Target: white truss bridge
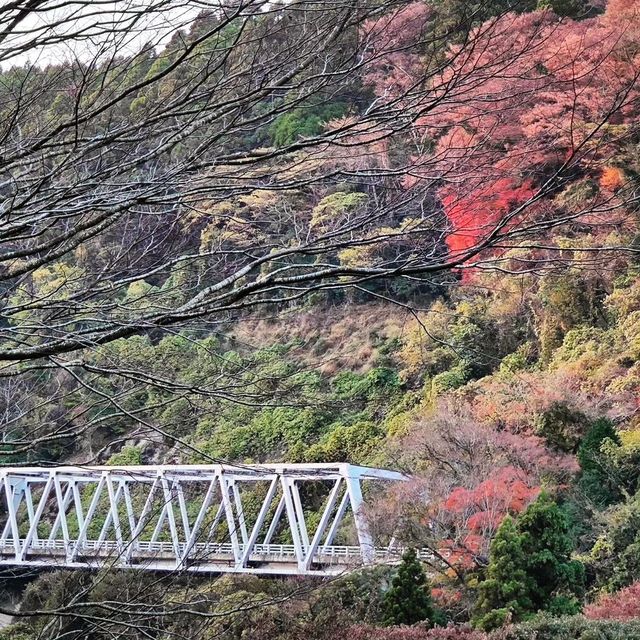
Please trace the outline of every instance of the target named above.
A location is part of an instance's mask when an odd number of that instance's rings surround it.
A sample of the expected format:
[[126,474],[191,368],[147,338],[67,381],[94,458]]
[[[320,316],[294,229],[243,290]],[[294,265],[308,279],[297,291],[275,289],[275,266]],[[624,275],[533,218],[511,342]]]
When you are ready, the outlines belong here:
[[79,568],[125,567],[155,570],[293,575],[335,575],[365,564],[396,561],[402,551],[391,543],[382,549],[375,546],[364,506],[362,490],[363,481],[401,481],[407,478],[398,472],[343,464],[281,464],[273,465],[215,465],[43,468],[23,467],[0,469],[0,565]]

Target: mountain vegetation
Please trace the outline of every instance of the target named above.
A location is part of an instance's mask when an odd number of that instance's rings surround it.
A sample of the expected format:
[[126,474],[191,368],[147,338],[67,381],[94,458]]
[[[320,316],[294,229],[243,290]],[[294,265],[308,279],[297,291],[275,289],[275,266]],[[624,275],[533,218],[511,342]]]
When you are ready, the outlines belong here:
[[[139,573],[111,568],[94,571],[3,571],[1,611],[13,619],[0,635],[5,640],[196,638],[228,640],[618,640],[640,637],[640,1],[636,0],[353,0],[92,2],[88,0],[17,0],[0,6],[0,457],[3,466],[42,465],[311,462],[343,462],[404,470],[412,480],[366,496],[373,533],[409,549],[400,565],[370,567],[330,580]],[[432,561],[420,560],[415,549],[430,550]]]

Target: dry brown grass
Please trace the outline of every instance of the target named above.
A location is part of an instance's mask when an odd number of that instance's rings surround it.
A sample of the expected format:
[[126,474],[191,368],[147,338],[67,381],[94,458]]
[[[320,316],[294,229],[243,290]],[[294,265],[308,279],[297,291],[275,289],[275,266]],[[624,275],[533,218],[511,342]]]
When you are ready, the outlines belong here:
[[413,325],[412,318],[405,310],[395,305],[378,303],[350,304],[328,308],[297,311],[275,317],[245,319],[238,323],[232,331],[233,337],[242,342],[259,348],[277,344],[297,342],[293,355],[302,363],[310,368],[319,369],[324,375],[332,375],[343,369],[362,373],[373,367],[380,356],[380,347],[387,341],[394,338],[402,338]]

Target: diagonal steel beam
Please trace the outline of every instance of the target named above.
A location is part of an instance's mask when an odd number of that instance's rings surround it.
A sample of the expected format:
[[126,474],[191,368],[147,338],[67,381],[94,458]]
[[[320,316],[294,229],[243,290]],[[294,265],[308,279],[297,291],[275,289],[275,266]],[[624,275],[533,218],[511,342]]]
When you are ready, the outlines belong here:
[[[124,502],[127,515],[127,520],[129,527],[129,537],[131,538],[134,531],[136,527],[136,522],[135,513],[132,501],[131,493],[129,488],[130,482],[125,480],[123,483],[123,488]],[[127,544],[127,548],[131,545]]]
[[21,548],[21,544],[17,519],[16,496],[15,488],[8,474],[4,474],[3,481],[5,492],[6,501],[8,516],[8,524],[12,537],[16,560],[20,560]]
[[163,474],[161,477],[161,485],[165,501],[166,516],[169,523],[172,544],[174,549],[176,566],[180,565],[180,543],[175,520],[175,515],[173,510],[172,489],[169,485],[168,479]]
[[93,518],[105,485],[107,472],[103,472],[97,484],[88,509],[84,519],[83,525],[79,533],[78,538],[69,555],[69,562],[75,562],[79,553],[86,541],[88,530]]
[[113,524],[116,540],[116,546],[118,553],[118,557],[122,556],[124,549],[124,545],[118,510],[118,503],[123,491],[124,484],[120,482],[117,490],[114,492],[113,484],[111,476],[107,475],[106,483],[110,507],[109,513],[111,521]]
[[222,495],[222,503],[226,519],[235,565],[239,566],[241,559],[241,551],[238,537],[238,533],[235,520],[232,504],[229,493],[230,488],[227,480],[222,473],[219,477],[219,481]]
[[245,516],[238,484],[234,479],[230,483],[234,499],[235,510],[237,515],[239,529],[243,544],[246,545],[248,541],[248,534],[246,525]]
[[252,552],[265,521],[274,498],[278,489],[278,478],[273,478],[270,484],[269,488],[261,506],[256,522],[255,522],[241,558],[241,566],[245,568]]
[[270,544],[275,534],[285,507],[285,498],[283,493],[280,499],[268,530],[266,534],[262,544],[266,545]]
[[333,544],[333,541],[349,504],[349,496],[348,491],[345,490],[345,492],[333,520],[328,532],[323,546],[329,546]]
[[186,502],[185,500],[182,482],[177,481],[174,486],[175,486],[178,502],[180,512],[183,531],[185,541],[190,538],[190,526]]
[[147,525],[151,520],[152,516],[151,511],[153,507],[153,502],[160,479],[157,475],[152,483],[140,516],[131,534],[128,546],[123,555],[123,562],[129,564],[133,553],[136,547],[137,541]]
[[[195,545],[207,512],[213,500],[217,486],[217,478],[215,478],[210,481],[202,504],[185,545],[183,553],[181,557],[181,561],[184,562],[189,555],[194,545]],[[220,507],[217,512],[221,514]]]
[[57,532],[57,528],[56,523],[62,530],[64,545],[66,551],[68,552],[70,547],[70,540],[67,520],[66,515],[66,511],[71,500],[72,495],[71,484],[67,486],[66,491],[63,496],[62,489],[62,484],[59,474],[54,474],[54,487],[57,507],[58,511],[56,521],[49,537],[50,540],[54,539]]
[[322,514],[321,518],[306,555],[304,559],[304,567],[306,571],[310,570],[314,556],[325,532],[330,519],[333,513],[341,489],[342,479],[337,479],[334,483]]
[[297,515],[291,488],[292,479],[282,476],[281,482],[285,503],[285,507],[290,527],[295,554],[298,563],[298,567],[302,569],[304,565],[305,550],[303,547]]
[[23,542],[20,556],[20,560],[24,561],[25,559],[32,541],[37,540],[37,528],[40,521],[53,486],[53,474],[50,474],[44,487],[43,491],[26,536]]
[[[55,540],[59,530],[63,525],[63,519],[64,521],[64,527],[67,527],[66,512],[73,496],[71,485],[67,485],[65,492],[62,495],[62,486],[59,474],[54,473],[54,485],[57,509],[56,512],[56,517],[49,533],[48,540]],[[63,537],[65,530],[63,527]]]
[[364,504],[361,488],[360,479],[346,478],[347,485],[347,489],[355,522],[358,538],[362,553],[362,557],[365,564],[369,564],[373,563],[375,556],[375,549],[372,537],[365,514],[363,510]]
[[304,512],[302,505],[299,491],[299,487],[295,479],[293,479],[290,484],[293,501],[296,514],[296,517],[300,533],[301,542],[305,551],[309,546],[309,539],[306,524]]

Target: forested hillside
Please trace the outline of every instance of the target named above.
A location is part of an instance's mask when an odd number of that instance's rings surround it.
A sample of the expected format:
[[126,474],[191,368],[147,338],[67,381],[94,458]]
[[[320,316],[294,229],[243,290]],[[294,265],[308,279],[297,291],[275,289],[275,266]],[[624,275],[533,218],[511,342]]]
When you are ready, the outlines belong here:
[[401,470],[413,479],[368,496],[374,529],[408,548],[430,549],[435,560],[421,563],[408,551],[401,565],[364,569],[334,580],[166,575],[122,570],[3,572],[4,612],[15,617],[0,639],[200,638],[230,640],[463,640],[640,638],[640,128],[640,1],[568,0],[433,0],[189,2],[115,2],[115,14],[98,2],[26,0],[0,6],[0,400],[2,465],[345,462]]

